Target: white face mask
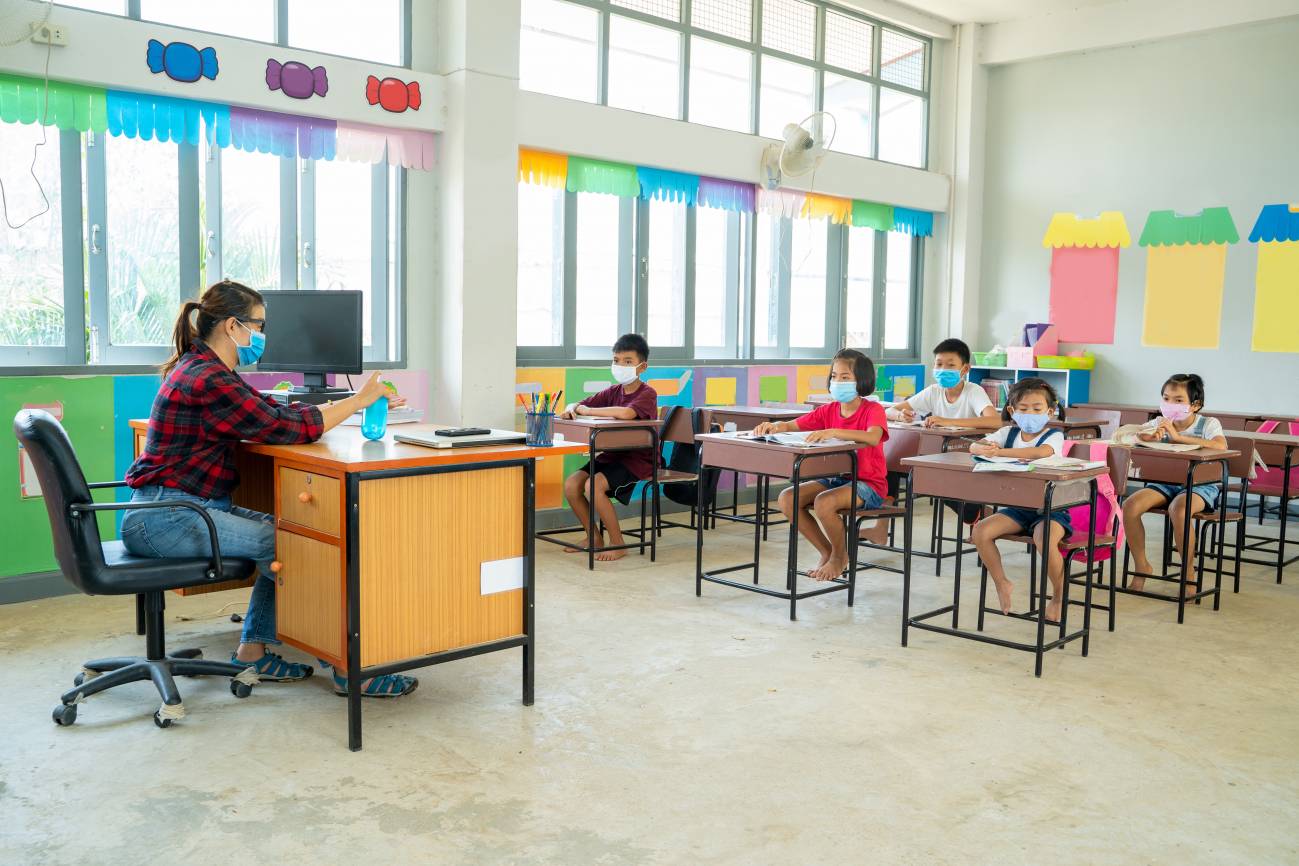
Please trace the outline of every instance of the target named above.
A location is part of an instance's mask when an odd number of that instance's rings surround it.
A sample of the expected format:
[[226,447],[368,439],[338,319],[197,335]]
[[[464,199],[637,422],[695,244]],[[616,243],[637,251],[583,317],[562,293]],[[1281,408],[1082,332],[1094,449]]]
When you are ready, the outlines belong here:
[[611,364],[611,373],[616,382],[621,385],[626,385],[637,379],[636,366],[621,366],[617,364]]

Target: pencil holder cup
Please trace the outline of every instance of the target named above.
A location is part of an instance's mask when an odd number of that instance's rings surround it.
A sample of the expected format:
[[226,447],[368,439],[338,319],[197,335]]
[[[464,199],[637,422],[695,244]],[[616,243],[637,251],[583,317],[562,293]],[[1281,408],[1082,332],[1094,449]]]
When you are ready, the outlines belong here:
[[553,445],[553,426],[554,412],[527,412],[526,417],[526,444],[530,446],[549,447]]

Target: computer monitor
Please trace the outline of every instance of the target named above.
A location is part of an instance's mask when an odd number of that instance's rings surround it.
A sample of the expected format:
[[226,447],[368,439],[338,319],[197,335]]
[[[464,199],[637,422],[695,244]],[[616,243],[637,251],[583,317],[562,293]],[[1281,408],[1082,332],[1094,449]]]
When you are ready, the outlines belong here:
[[362,369],[362,320],[363,300],[361,291],[310,290],[264,291],[267,346],[258,364],[258,371],[304,373],[304,385],[292,388],[293,393],[334,393],[348,390],[326,386],[326,373],[360,373]]

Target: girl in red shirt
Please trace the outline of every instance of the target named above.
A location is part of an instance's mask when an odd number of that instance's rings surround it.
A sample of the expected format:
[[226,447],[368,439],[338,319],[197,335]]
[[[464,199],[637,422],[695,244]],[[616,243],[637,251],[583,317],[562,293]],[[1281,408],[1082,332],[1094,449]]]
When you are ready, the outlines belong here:
[[[778,432],[810,431],[806,441],[815,442],[831,438],[861,443],[864,447],[857,451],[857,477],[853,484],[845,477],[816,479],[782,491],[778,500],[782,513],[792,521],[796,497],[800,511],[799,530],[821,555],[819,565],[808,574],[816,580],[830,580],[841,575],[848,565],[847,541],[839,511],[849,509],[855,493],[859,510],[880,508],[887,493],[887,465],[881,444],[888,438],[887,421],[883,407],[876,401],[864,399],[873,392],[876,377],[873,362],[858,350],[845,349],[837,353],[832,362],[829,384],[832,401],[793,421],[764,423],[755,428],[754,435]],[[810,519],[813,511],[820,522]]]

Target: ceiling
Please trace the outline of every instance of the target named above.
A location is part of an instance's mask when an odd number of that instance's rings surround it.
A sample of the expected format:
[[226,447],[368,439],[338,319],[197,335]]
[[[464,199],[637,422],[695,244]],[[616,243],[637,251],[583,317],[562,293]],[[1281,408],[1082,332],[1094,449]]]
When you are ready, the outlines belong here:
[[958,23],[976,22],[981,23],[992,23],[1070,11],[1079,8],[1107,5],[1121,0],[902,0],[903,4],[923,12]]

